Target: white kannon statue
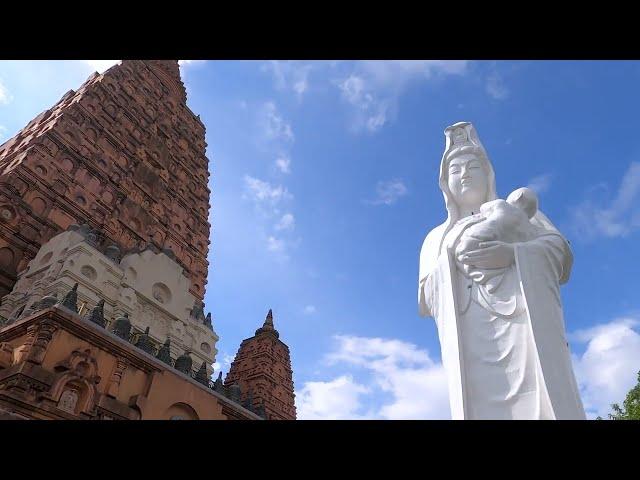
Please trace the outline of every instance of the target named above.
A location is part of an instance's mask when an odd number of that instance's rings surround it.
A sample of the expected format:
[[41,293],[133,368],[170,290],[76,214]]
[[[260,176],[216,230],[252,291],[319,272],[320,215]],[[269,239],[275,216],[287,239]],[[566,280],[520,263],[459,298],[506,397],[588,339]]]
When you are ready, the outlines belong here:
[[420,315],[434,317],[437,325],[444,367],[447,374],[452,419],[586,419],[572,367],[565,331],[559,287],[569,279],[573,258],[568,242],[538,208],[535,193],[525,188],[516,190],[505,201],[497,199],[494,170],[473,126],[467,122],[460,122],[445,129],[446,145],[440,167],[439,185],[444,195],[448,216],[445,222],[431,231],[425,239],[420,254],[418,299]]

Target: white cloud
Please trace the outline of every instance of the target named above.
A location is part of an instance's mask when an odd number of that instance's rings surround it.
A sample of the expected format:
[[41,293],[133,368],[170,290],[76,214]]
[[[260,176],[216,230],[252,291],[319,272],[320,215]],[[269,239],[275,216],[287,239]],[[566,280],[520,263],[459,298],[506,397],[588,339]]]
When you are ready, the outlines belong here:
[[611,412],[610,404],[615,403],[622,404],[627,392],[637,383],[637,373],[640,369],[640,334],[637,329],[640,323],[636,318],[620,318],[607,323],[573,333],[570,337],[574,342],[586,344],[584,353],[580,356],[573,356],[575,370],[585,408],[589,417],[594,418],[599,415],[607,419],[607,414]]
[[374,200],[366,202],[373,205],[378,205],[382,204],[387,205],[392,205],[401,197],[408,193],[408,189],[400,179],[393,179],[388,181],[379,181],[376,187],[376,197]]
[[285,248],[285,244],[283,240],[270,235],[267,239],[267,249],[272,252],[281,253],[283,253]]
[[99,72],[97,73],[102,73],[112,66],[117,64],[121,62],[121,60],[84,60],[84,62],[88,64],[93,70]]
[[369,393],[370,389],[354,381],[353,377],[349,375],[343,375],[327,382],[320,381],[314,382],[306,382],[304,386],[296,395],[296,402],[297,418],[306,420],[329,419],[349,419],[362,418],[357,412],[360,408],[360,399],[363,394]]
[[308,89],[308,78],[309,74],[312,69],[312,65],[304,62],[294,61],[270,61],[262,66],[262,70],[270,72],[273,76],[276,88],[280,90],[290,90],[294,92],[300,101],[304,94]]
[[276,231],[287,230],[293,230],[295,226],[295,220],[294,216],[290,213],[285,213],[282,217],[278,223],[274,227]]
[[613,238],[626,236],[640,227],[640,162],[632,162],[624,175],[620,186],[615,197],[608,207],[601,207],[603,197],[608,191],[607,185],[599,185],[592,190],[591,194],[597,194],[596,202],[590,197],[579,205],[571,209],[574,227],[581,234],[581,238],[594,238],[600,236]]
[[270,101],[264,104],[261,113],[261,122],[264,134],[267,139],[288,143],[294,141],[294,135],[291,126],[283,118],[279,112],[274,102]]
[[292,199],[292,195],[288,192],[286,188],[280,185],[274,186],[268,182],[246,175],[244,178],[246,196],[257,203],[267,203],[274,206],[284,200]]
[[539,175],[531,179],[528,183],[527,187],[533,190],[538,194],[541,194],[547,191],[550,187],[552,182],[553,175],[548,173],[546,174]]
[[316,313],[317,311],[316,307],[313,305],[306,305],[303,311],[305,315],[311,315]]
[[393,118],[397,109],[398,99],[412,82],[423,81],[437,75],[460,75],[466,73],[467,61],[435,61],[393,60],[391,61],[366,61],[356,62],[353,70],[349,74],[334,82],[341,92],[343,98],[355,108],[354,121],[352,127],[355,131],[366,130],[373,133],[378,131]]
[[252,201],[258,213],[262,215],[264,221],[273,222],[269,229],[278,232],[278,235],[270,234],[265,236],[267,250],[274,253],[279,254],[281,259],[287,259],[286,249],[290,246],[294,246],[297,244],[289,238],[295,227],[295,216],[291,213],[282,213],[280,209],[285,202],[290,201],[293,197],[286,188],[280,185],[275,186],[268,182],[246,175],[244,178],[245,189],[244,198]]
[[196,65],[201,64],[205,62],[205,60],[179,60],[178,62],[181,67],[184,67],[190,65]]
[[288,156],[284,155],[280,155],[276,160],[276,166],[279,170],[281,172],[287,174],[291,172],[290,168],[291,160]]
[[[367,383],[356,384],[350,374],[345,373],[331,381],[321,382],[308,382],[304,384],[305,397],[299,401],[301,405],[317,405],[324,401],[324,395],[329,385],[358,385],[357,395],[351,395],[349,406],[342,411],[343,418],[424,419],[439,419],[450,418],[446,377],[444,370],[441,364],[432,360],[427,351],[419,348],[414,344],[395,339],[388,339],[352,336],[336,336],[337,348],[325,357],[330,365],[364,369],[369,378]],[[365,401],[381,394],[391,398],[374,409],[364,412]],[[322,418],[319,409],[315,409],[315,418]],[[308,384],[317,387],[307,389]],[[325,386],[324,390],[318,386]]]
[[10,103],[13,99],[12,95],[10,93],[6,87],[5,87],[1,81],[0,82],[0,105],[6,104]]
[[497,72],[493,72],[487,79],[486,88],[487,93],[493,98],[497,100],[503,100],[507,98],[509,94],[509,92],[501,76]]
[[0,125],[0,141],[2,141],[5,139],[7,131],[7,128],[2,125]]

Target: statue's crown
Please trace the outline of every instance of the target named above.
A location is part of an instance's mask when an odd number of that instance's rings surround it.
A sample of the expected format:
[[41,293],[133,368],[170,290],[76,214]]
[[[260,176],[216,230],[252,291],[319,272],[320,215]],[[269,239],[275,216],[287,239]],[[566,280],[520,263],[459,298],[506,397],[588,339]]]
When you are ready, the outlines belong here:
[[453,151],[465,146],[478,147],[484,152],[484,148],[479,139],[477,132],[474,127],[470,122],[458,122],[446,128],[444,132],[446,137],[445,156],[447,156]]

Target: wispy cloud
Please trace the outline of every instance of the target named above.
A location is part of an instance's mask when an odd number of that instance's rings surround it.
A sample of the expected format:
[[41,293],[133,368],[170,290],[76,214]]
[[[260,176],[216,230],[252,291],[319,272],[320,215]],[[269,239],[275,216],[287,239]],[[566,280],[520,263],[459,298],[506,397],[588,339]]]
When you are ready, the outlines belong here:
[[316,307],[313,305],[308,305],[304,307],[303,313],[306,315],[312,315],[316,313],[317,311]]
[[399,98],[411,83],[426,80],[438,75],[460,75],[466,73],[467,61],[432,61],[394,60],[392,61],[366,61],[356,62],[352,71],[346,75],[334,81],[341,93],[344,100],[355,108],[355,113],[352,128],[356,131],[366,130],[372,133],[376,132],[394,118]]
[[245,192],[245,197],[253,200],[256,205],[269,205],[271,208],[268,213],[276,214],[280,211],[276,208],[282,201],[291,199],[292,195],[288,192],[286,188],[281,185],[276,186],[266,181],[246,175],[244,176]]
[[637,380],[637,373],[640,369],[640,334],[638,330],[640,322],[637,318],[620,318],[591,328],[574,332],[570,337],[576,343],[586,345],[584,353],[580,356],[574,354],[573,362],[583,401],[589,418],[594,418],[599,415],[605,419],[611,411],[611,403],[622,403],[627,393],[635,384]]
[[281,258],[287,258],[287,248],[296,245],[298,240],[295,241],[290,237],[295,228],[295,216],[289,212],[283,214],[281,210],[285,204],[291,201],[293,197],[283,185],[274,185],[269,182],[245,175],[244,180],[245,191],[243,197],[251,201],[265,222],[269,224],[267,229],[273,232],[266,236],[266,247],[269,252],[279,254]]
[[549,173],[536,176],[529,181],[527,187],[535,191],[539,195],[547,191],[550,187],[553,179],[553,175]]
[[5,126],[1,125],[0,126],[0,141],[3,141],[6,137],[7,132],[7,128]]
[[0,105],[7,104],[11,102],[13,98],[12,96],[4,84],[0,81]]
[[271,61],[262,65],[262,70],[270,73],[273,77],[276,88],[280,90],[289,90],[295,93],[298,100],[301,100],[303,96],[307,91],[309,86],[308,79],[310,73],[314,65],[305,62],[295,61]]
[[[331,380],[319,382],[306,382],[303,388],[304,395],[298,398],[298,410],[302,419],[308,414],[316,418],[336,418],[321,416],[325,414],[338,415],[342,418],[427,419],[450,418],[446,377],[442,364],[432,360],[427,351],[419,348],[414,344],[395,339],[389,339],[340,335],[334,337],[336,342],[335,349],[326,356],[329,365],[352,369],[364,369],[367,381],[355,382],[351,373],[346,372]],[[336,386],[340,386],[346,390],[345,394],[349,402],[342,409],[338,405],[329,412],[322,411],[321,404],[327,392]],[[371,402],[373,396],[380,397],[381,392],[391,399],[373,408],[365,409],[365,402]]]
[[285,213],[279,221],[274,227],[276,231],[280,231],[284,230],[286,231],[294,229],[295,225],[295,219],[292,213]]
[[263,105],[261,113],[261,122],[264,135],[269,140],[288,142],[292,142],[294,139],[293,131],[289,123],[284,120],[277,107],[273,101],[268,101]]
[[509,91],[506,86],[502,77],[496,72],[492,72],[487,79],[486,86],[486,90],[489,95],[493,98],[497,100],[502,100],[506,99],[509,95]]
[[387,181],[379,181],[376,186],[376,198],[364,202],[373,205],[391,205],[397,202],[397,200],[403,196],[407,195],[408,190],[402,180],[398,179],[394,179]]
[[[618,191],[608,207],[602,207],[602,198],[606,196],[609,190],[606,185],[598,185],[591,190],[589,198],[571,209],[574,229],[581,233],[580,238],[591,239],[599,237],[606,237],[613,238],[626,236],[640,228],[640,162],[632,162],[624,175]],[[598,201],[593,200],[597,197]]]
[[291,172],[290,163],[291,165],[291,160],[288,156],[284,155],[282,155],[277,158],[275,163],[278,170],[282,173],[287,174]]

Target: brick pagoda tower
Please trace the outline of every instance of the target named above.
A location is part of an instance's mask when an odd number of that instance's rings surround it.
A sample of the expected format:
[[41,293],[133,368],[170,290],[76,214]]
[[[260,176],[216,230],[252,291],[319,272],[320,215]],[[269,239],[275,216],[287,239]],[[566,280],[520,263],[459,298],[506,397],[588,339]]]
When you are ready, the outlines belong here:
[[15,136],[0,146],[0,297],[8,293],[14,285],[17,276],[35,256],[42,244],[74,223],[86,223],[102,232],[106,239],[115,243],[124,251],[154,245],[159,249],[171,249],[191,282],[191,294],[203,300],[208,266],[209,210],[208,160],[205,154],[205,126],[186,106],[186,93],[176,60],[124,61],[101,74],[94,73],[77,91],[70,90],[50,109],[40,114]]
[[263,408],[267,419],[278,420],[295,420],[296,413],[289,348],[280,340],[278,331],[274,328],[272,311],[270,309],[263,326],[256,331],[255,336],[243,341],[225,379],[225,387],[235,384],[240,386],[243,403],[251,403],[254,410],[259,410]]

